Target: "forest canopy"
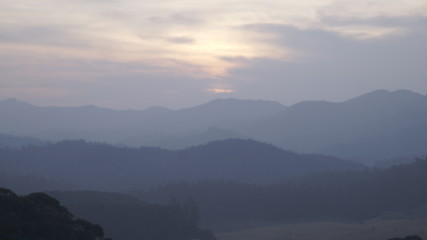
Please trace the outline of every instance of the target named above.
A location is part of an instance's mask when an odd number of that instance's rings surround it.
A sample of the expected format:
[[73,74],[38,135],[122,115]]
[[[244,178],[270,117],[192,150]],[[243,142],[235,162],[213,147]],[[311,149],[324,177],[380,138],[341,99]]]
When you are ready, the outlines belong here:
[[74,218],[72,214],[54,198],[44,193],[33,193],[23,196],[19,196],[9,189],[4,188],[0,188],[0,235],[2,239],[21,240],[21,239],[36,240],[40,239],[47,240],[107,240],[104,236],[104,232],[102,227],[98,225],[82,219]]

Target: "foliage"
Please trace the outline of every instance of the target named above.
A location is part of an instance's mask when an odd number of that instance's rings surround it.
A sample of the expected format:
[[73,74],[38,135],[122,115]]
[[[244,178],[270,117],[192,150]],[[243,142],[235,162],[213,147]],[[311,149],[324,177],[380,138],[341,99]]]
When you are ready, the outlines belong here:
[[149,190],[131,192],[136,196],[147,201],[160,203],[168,200],[171,195],[179,199],[185,199],[192,195],[199,204],[201,214],[204,218],[204,221],[218,223],[226,221],[284,221],[328,219],[351,221],[357,221],[399,212],[406,212],[425,206],[427,201],[427,159],[420,159],[411,164],[396,166],[386,169],[356,171],[328,172],[319,173],[274,184],[260,185],[232,181],[208,180],[189,183],[187,182],[164,184]]
[[34,193],[24,196],[19,196],[10,190],[4,188],[0,188],[0,232],[1,236],[13,239],[42,240],[101,240],[105,239],[103,229],[98,225],[82,219],[77,219],[64,207],[60,205],[59,201],[51,197],[44,193]]
[[[68,183],[62,188],[56,188],[56,190],[71,190],[69,186],[73,186],[77,189],[92,189],[104,191],[125,191],[133,188],[146,187],[151,187],[160,183],[175,181],[203,179],[207,178],[228,179],[256,183],[271,183],[286,177],[297,176],[321,170],[362,169],[361,165],[332,157],[298,154],[282,150],[271,145],[250,140],[242,140],[234,139],[214,142],[204,145],[176,151],[148,147],[134,148],[119,147],[106,144],[90,143],[83,141],[66,141],[40,146],[29,146],[17,149],[0,148],[0,181],[3,175],[33,176],[48,177],[50,181]],[[49,182],[44,185],[50,189],[35,189],[31,191],[55,190],[53,187],[59,185]],[[18,190],[14,185],[8,187]],[[31,185],[30,181],[27,185]]]
[[422,238],[416,235],[410,235],[412,236],[407,236],[403,238],[393,238],[387,240],[422,240]]
[[199,220],[198,204],[192,198],[184,201],[171,200],[168,205],[157,205],[149,204],[138,199],[124,194],[90,191],[73,191],[71,192],[48,192],[48,194],[58,199],[75,214],[102,225],[107,235],[115,239],[126,240],[140,239],[145,240],[181,240],[196,239],[211,240],[215,239],[214,235],[208,230],[198,228]]

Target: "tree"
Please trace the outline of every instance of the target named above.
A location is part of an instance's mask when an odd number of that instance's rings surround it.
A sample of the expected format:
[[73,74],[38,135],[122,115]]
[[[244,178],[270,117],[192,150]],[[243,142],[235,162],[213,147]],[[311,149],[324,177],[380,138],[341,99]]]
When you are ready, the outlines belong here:
[[420,236],[416,235],[409,235],[411,236],[407,236],[404,238],[393,238],[387,240],[422,240],[422,238]]
[[189,199],[182,204],[182,206],[185,215],[189,224],[193,226],[197,226],[199,224],[200,218],[199,210],[197,202],[191,197],[189,197]]
[[44,193],[33,193],[22,197],[17,195],[8,189],[0,188],[0,223],[0,236],[4,236],[10,239],[32,239],[55,240],[59,239],[64,240],[105,240],[103,230],[100,226],[81,219],[75,219],[72,214],[55,199]]

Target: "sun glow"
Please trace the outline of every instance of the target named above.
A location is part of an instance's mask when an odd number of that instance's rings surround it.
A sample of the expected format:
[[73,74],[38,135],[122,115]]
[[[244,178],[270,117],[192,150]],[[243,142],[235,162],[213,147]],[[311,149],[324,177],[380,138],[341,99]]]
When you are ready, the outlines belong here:
[[[404,29],[393,27],[370,25],[366,20],[392,16],[403,17],[414,11],[415,16],[426,16],[427,4],[423,0],[395,1],[391,5],[385,0],[378,1],[372,6],[372,1],[364,0],[350,4],[343,0],[278,1],[268,0],[263,1],[255,0],[208,1],[198,2],[193,0],[148,2],[132,0],[114,1],[83,1],[73,2],[50,0],[41,0],[36,3],[23,3],[15,1],[0,1],[0,7],[5,10],[0,13],[0,18],[5,20],[0,26],[1,38],[0,47],[2,54],[11,56],[5,64],[28,54],[26,60],[30,66],[32,59],[36,65],[41,63],[37,59],[43,58],[49,65],[68,58],[72,62],[114,62],[116,66],[128,66],[123,68],[110,65],[108,73],[143,72],[150,72],[212,79],[226,77],[230,70],[244,65],[246,61],[233,61],[229,59],[247,59],[264,58],[288,61],[298,60],[299,49],[287,49],[283,42],[279,43],[282,34],[279,29],[277,35],[268,35],[267,31],[248,30],[243,28],[253,25],[290,26],[301,29],[311,29],[334,32],[344,37],[362,40],[404,33]],[[328,25],[328,21],[344,21],[345,24]]]
[[212,88],[208,89],[205,89],[209,92],[214,93],[219,93],[217,94],[224,93],[231,93],[235,91],[231,89]]

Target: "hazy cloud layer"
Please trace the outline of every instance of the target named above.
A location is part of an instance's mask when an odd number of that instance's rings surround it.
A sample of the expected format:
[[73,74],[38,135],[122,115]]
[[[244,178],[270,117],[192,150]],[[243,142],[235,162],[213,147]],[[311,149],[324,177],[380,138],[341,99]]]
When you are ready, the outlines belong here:
[[288,104],[304,99],[342,100],[377,88],[391,89],[406,88],[427,93],[427,73],[425,69],[427,42],[427,3],[423,0],[382,0],[372,1],[324,0],[279,2],[270,0],[195,1],[191,0],[174,1],[98,0],[85,1],[41,0],[36,2],[0,1],[0,86],[1,98],[14,97],[44,105],[60,104],[70,105],[94,104],[118,108],[143,108],[153,105],[164,105],[168,107],[180,107],[198,104],[216,97],[261,98],[275,100]]
[[427,84],[427,69],[422,66],[427,60],[427,27],[417,25],[412,28],[407,28],[408,32],[404,34],[399,34],[382,38],[366,40],[361,40],[343,37],[337,33],[311,29],[302,30],[284,25],[273,25],[266,24],[245,27],[251,31],[274,33],[279,36],[273,44],[280,46],[290,47],[299,53],[295,60],[290,62],[261,58],[241,60],[245,62],[244,67],[233,69],[231,73],[235,80],[235,86],[239,89],[246,89],[246,95],[256,95],[260,97],[268,92],[283,102],[308,99],[322,99],[338,101],[344,100],[350,96],[355,96],[371,90],[380,88],[393,89],[409,88],[425,93]]

